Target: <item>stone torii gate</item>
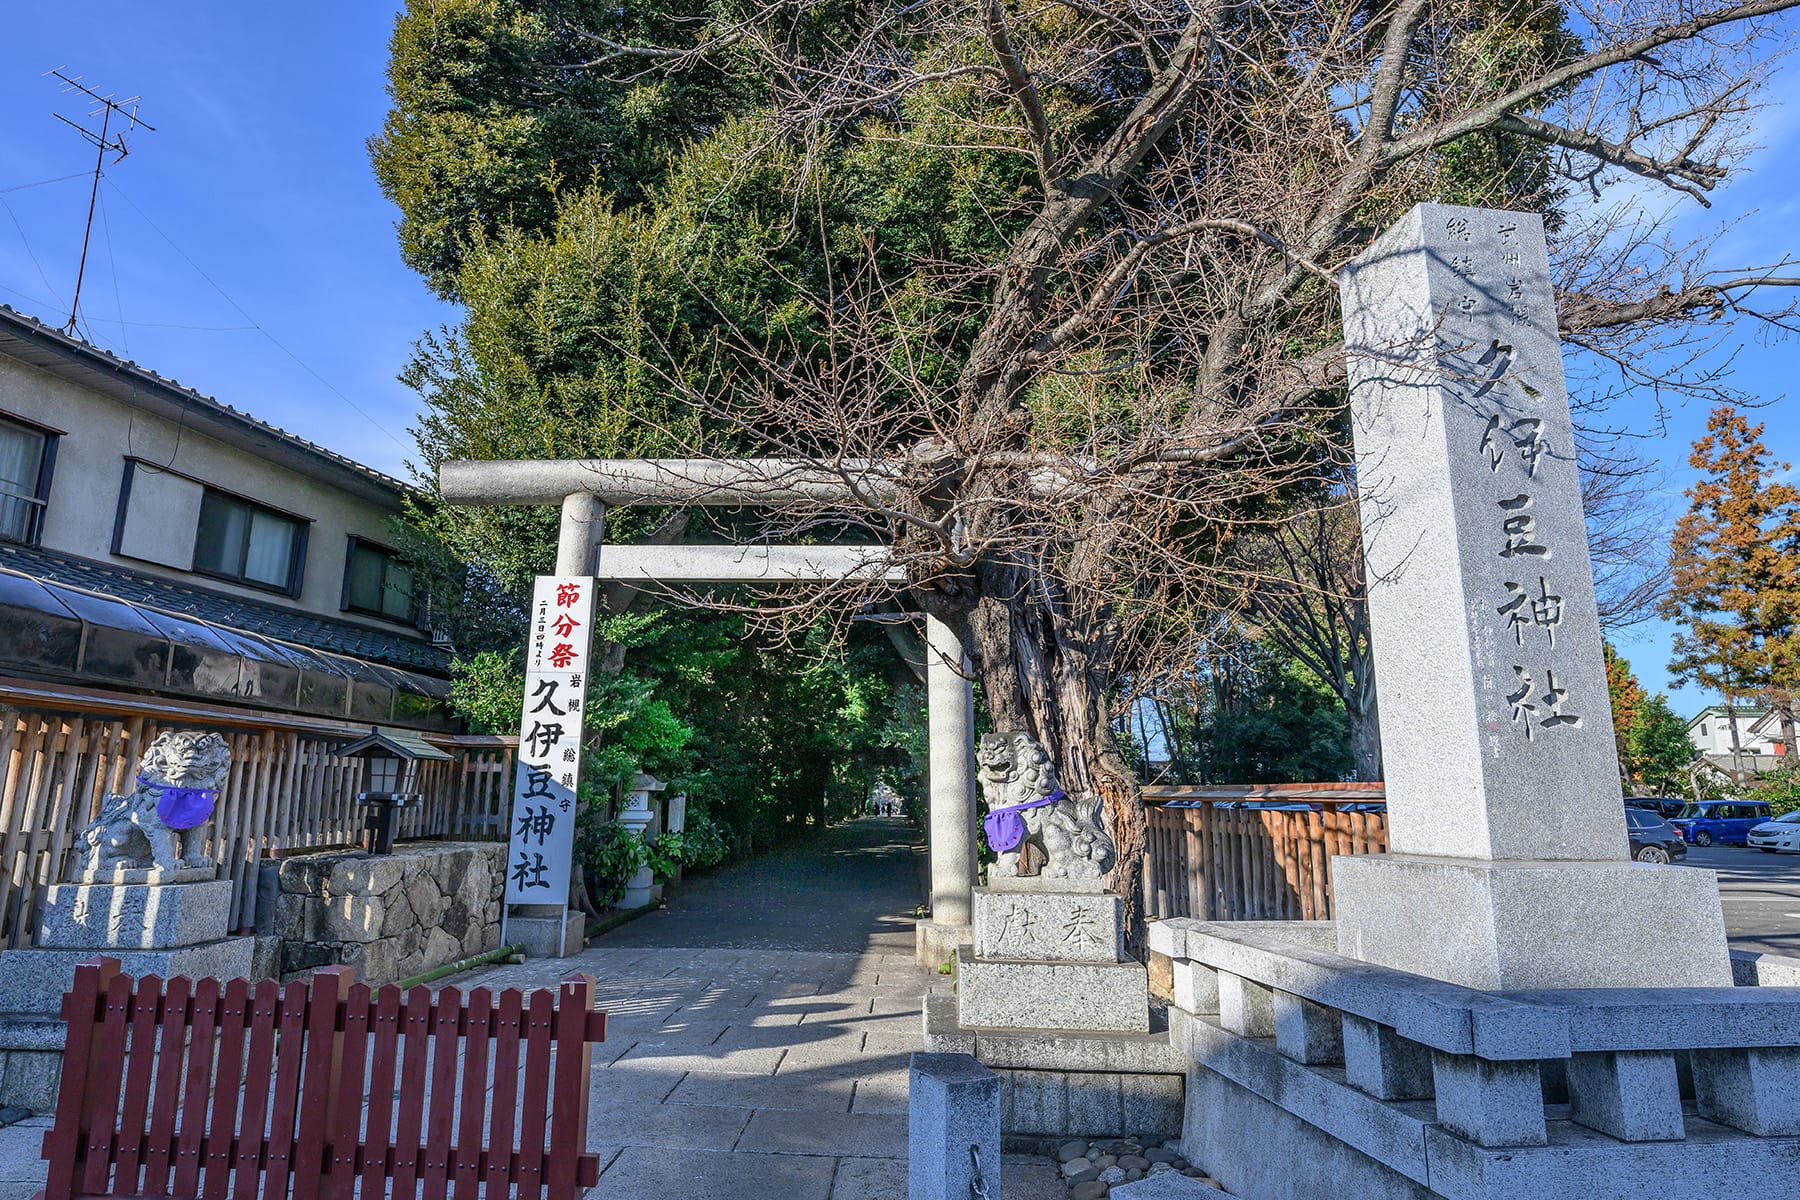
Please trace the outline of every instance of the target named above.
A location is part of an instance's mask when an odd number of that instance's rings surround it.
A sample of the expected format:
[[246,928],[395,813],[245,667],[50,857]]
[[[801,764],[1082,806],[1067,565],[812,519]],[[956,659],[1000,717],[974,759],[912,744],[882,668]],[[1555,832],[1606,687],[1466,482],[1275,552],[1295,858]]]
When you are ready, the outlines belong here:
[[[893,500],[898,492],[884,468],[861,462],[831,468],[805,460],[757,459],[535,460],[449,462],[439,472],[440,491],[447,503],[475,506],[560,504],[561,512],[555,573],[622,583],[817,583],[849,579],[904,578],[886,546],[720,546],[604,545],[605,514],[608,507],[657,506],[789,507]],[[973,697],[965,648],[949,626],[927,613],[925,623],[929,747],[928,784],[931,919],[918,922],[916,950],[919,963],[935,968],[971,937],[971,897],[976,878]]]

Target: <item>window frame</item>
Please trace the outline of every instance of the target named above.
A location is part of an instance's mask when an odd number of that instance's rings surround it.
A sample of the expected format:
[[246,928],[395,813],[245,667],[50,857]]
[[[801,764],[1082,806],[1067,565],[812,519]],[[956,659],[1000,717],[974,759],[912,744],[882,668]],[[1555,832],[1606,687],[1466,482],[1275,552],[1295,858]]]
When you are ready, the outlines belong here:
[[203,489],[201,516],[203,521],[207,497],[216,497],[285,522],[294,527],[295,533],[291,544],[286,584],[275,584],[202,566],[199,561],[200,541],[198,523],[196,527],[194,555],[190,569],[193,573],[239,586],[298,599],[302,590],[311,520],[297,514],[260,502],[229,489],[217,487],[202,480],[196,480]]
[[58,446],[66,431],[22,416],[6,409],[0,409],[0,424],[10,424],[40,436],[44,441],[34,490],[31,495],[16,497],[26,501],[32,511],[23,538],[14,538],[0,531],[0,542],[30,546],[40,546],[51,491]]
[[418,628],[421,607],[417,589],[413,592],[408,613],[402,617],[397,617],[378,608],[370,608],[354,603],[352,599],[353,567],[358,547],[379,552],[384,558],[382,590],[387,590],[386,569],[398,559],[398,550],[377,540],[351,533],[347,540],[340,610],[413,628]]

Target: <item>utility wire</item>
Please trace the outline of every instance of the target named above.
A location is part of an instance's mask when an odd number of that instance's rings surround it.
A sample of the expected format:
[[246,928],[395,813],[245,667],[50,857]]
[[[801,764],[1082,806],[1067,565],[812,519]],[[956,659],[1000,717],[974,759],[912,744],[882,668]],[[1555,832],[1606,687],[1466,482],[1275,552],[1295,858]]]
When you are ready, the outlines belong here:
[[89,172],[85,171],[38,181],[0,187],[0,194],[9,193],[74,179],[87,177]]
[[0,208],[4,208],[18,233],[21,243],[34,266],[47,291],[50,293],[58,308],[62,306],[57,290],[51,283],[41,263],[32,249],[23,227],[13,209],[4,199],[0,199]]
[[391,440],[403,451],[410,454],[416,452],[416,447],[409,446],[384,425],[351,399],[266,329],[164,231],[108,175],[102,175],[105,181],[173,250],[248,322],[253,329],[260,333],[329,391]]

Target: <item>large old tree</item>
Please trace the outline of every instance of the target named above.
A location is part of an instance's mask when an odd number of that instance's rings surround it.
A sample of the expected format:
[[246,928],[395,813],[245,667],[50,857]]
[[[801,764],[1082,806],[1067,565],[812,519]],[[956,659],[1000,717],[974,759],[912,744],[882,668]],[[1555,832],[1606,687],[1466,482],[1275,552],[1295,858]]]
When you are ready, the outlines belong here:
[[[1066,786],[1104,796],[1121,846],[1120,890],[1131,897],[1143,848],[1139,787],[1114,737],[1116,681],[1152,672],[1236,583],[1241,544],[1342,474],[1345,428],[1334,271],[1412,204],[1425,199],[1546,211],[1552,217],[1564,338],[1630,384],[1658,384],[1648,346],[1684,342],[1691,322],[1737,308],[1769,274],[1713,273],[1695,253],[1666,245],[1605,187],[1618,178],[1704,200],[1741,157],[1789,0],[1560,4],[1449,0],[1330,4],[1072,0],[879,3],[698,0],[624,8],[583,0],[417,0],[399,22],[392,56],[393,116],[372,149],[410,260],[471,310],[467,328],[424,350],[420,376],[438,424],[426,460],[621,445],[643,453],[782,455],[858,486],[856,502],[737,520],[732,532],[893,539],[910,574],[910,597],[963,632],[996,725],[1033,732],[1057,756]],[[495,394],[532,396],[545,421],[493,437],[478,411]],[[609,432],[543,434],[564,416]]]

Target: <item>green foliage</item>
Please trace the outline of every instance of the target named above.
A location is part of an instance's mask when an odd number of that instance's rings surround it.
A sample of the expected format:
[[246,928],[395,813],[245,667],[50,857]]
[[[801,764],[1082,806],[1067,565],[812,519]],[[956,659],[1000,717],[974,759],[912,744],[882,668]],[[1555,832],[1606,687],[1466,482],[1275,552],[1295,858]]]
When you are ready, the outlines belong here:
[[1761,773],[1756,777],[1754,788],[1754,798],[1768,801],[1777,815],[1800,809],[1800,767],[1785,767]]
[[1184,702],[1161,707],[1176,776],[1187,783],[1327,782],[1349,778],[1353,767],[1348,721],[1341,700],[1311,672],[1269,645],[1233,636],[1220,643],[1189,678]]
[[675,1],[618,6],[587,0],[433,0],[409,5],[397,19],[390,45],[388,89],[393,105],[381,133],[369,142],[371,156],[382,191],[401,209],[400,242],[404,259],[444,296],[456,295],[458,269],[471,242],[508,224],[532,230],[551,224],[562,196],[594,184],[629,201],[665,175],[669,145],[702,136],[760,86],[708,74],[658,81],[616,81],[603,71],[570,68],[594,57],[597,44],[581,36],[581,30],[620,41],[656,42],[674,23],[703,21],[710,5]]
[[702,869],[717,865],[727,857],[730,847],[723,827],[704,812],[690,808],[687,814],[682,836],[684,865]]
[[663,832],[653,839],[644,839],[646,864],[651,868],[654,878],[660,882],[670,879],[687,860],[684,833]]
[[1626,767],[1633,780],[1649,794],[1676,796],[1684,794],[1688,789],[1687,767],[1694,759],[1696,753],[1687,735],[1685,722],[1672,710],[1665,694],[1658,693],[1643,702],[1626,736],[1627,754]]
[[650,848],[638,831],[616,821],[604,819],[596,806],[585,806],[578,816],[575,841],[575,854],[581,862],[590,898],[599,906],[614,904],[623,894],[630,880],[650,859]]

